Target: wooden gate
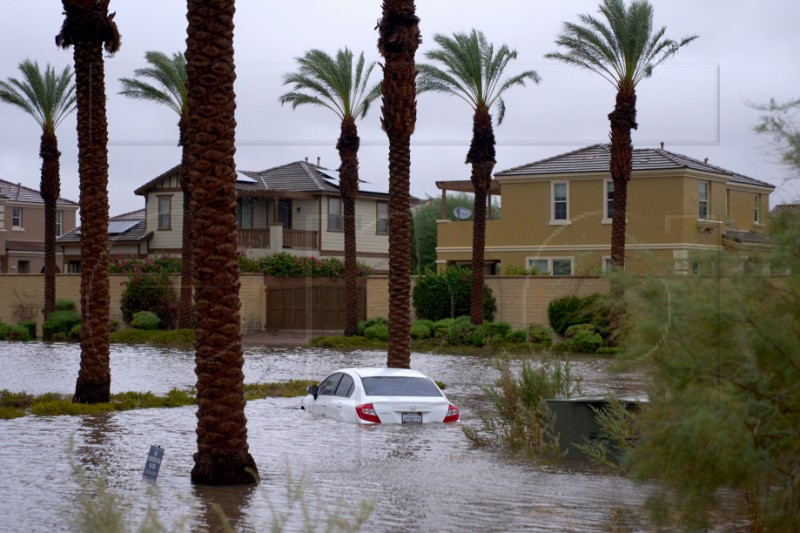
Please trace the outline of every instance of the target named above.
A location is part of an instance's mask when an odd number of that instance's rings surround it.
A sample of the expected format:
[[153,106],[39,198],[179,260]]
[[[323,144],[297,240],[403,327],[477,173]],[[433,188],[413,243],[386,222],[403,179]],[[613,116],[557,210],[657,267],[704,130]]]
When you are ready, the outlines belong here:
[[[345,325],[345,280],[322,278],[280,278],[269,276],[265,280],[267,291],[266,330],[293,329],[343,330]],[[358,320],[366,320],[366,280],[358,279]]]

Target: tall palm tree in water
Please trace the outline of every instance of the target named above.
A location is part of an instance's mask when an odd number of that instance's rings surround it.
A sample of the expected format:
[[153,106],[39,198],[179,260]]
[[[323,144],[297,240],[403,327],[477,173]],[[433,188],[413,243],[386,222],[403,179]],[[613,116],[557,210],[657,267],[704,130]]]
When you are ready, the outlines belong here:
[[119,93],[132,98],[149,101],[165,105],[178,114],[179,139],[178,145],[182,147],[182,155],[179,179],[183,197],[183,216],[181,266],[181,284],[178,328],[192,328],[192,299],[193,257],[194,241],[192,234],[191,188],[189,181],[188,155],[186,148],[186,136],[188,112],[186,89],[186,63],[182,53],[175,53],[170,57],[159,51],[147,51],[144,56],[149,66],[134,70],[134,78],[120,78],[123,88]]
[[495,138],[490,111],[496,103],[498,111],[497,123],[501,125],[505,112],[505,105],[502,96],[505,91],[516,85],[524,86],[526,80],[537,84],[540,78],[535,71],[529,70],[503,79],[505,70],[510,60],[516,59],[517,53],[504,45],[495,51],[494,46],[488,42],[482,32],[472,30],[470,34],[455,33],[452,37],[440,34],[433,36],[440,48],[426,52],[426,56],[433,64],[422,64],[418,66],[420,73],[419,92],[430,91],[456,96],[467,102],[473,111],[473,135],[466,161],[472,165],[471,179],[474,192],[471,311],[471,323],[478,325],[484,322],[484,257],[486,222],[487,196],[490,188],[492,172],[495,164]]
[[624,0],[604,0],[599,9],[606,22],[587,15],[579,15],[580,24],[564,23],[563,30],[555,42],[563,51],[546,54],[546,57],[595,72],[614,85],[617,91],[615,108],[608,116],[611,128],[610,171],[613,182],[613,205],[611,239],[611,258],[613,269],[624,269],[627,196],[627,188],[632,172],[632,151],[631,130],[637,128],[636,117],[636,87],[640,81],[652,74],[652,70],[698,36],[690,36],[677,41],[664,38],[666,27],[653,30],[653,8],[647,0],[634,0],[627,9]]
[[45,223],[44,305],[43,312],[45,319],[55,309],[56,289],[56,237],[57,201],[60,195],[60,154],[55,130],[64,118],[75,110],[76,97],[72,71],[68,65],[59,75],[48,63],[43,74],[36,62],[25,60],[18,66],[22,74],[22,79],[11,78],[7,81],[0,81],[0,100],[15,106],[32,116],[42,130],[40,141],[40,156],[43,161],[42,165],[40,191],[45,207]]
[[360,143],[356,124],[356,120],[365,116],[370,106],[380,95],[380,84],[368,85],[375,61],[365,67],[363,51],[354,67],[352,51],[346,48],[338,51],[335,58],[320,50],[311,50],[295,60],[300,64],[298,71],[284,76],[284,85],[292,85],[292,91],[280,96],[281,104],[291,103],[294,109],[299,105],[307,104],[325,107],[336,113],[341,121],[340,134],[337,145],[340,157],[340,191],[342,199],[344,220],[344,257],[346,289],[345,294],[345,336],[351,336],[357,334],[357,252],[355,214],[355,202],[358,192],[358,151]]
[[411,251],[410,174],[410,138],[414,131],[416,120],[416,76],[415,53],[421,41],[418,18],[415,13],[415,4],[413,0],[384,0],[382,7],[382,17],[379,22],[379,36],[378,47],[385,60],[382,87],[383,102],[382,111],[382,124],[389,141],[389,296],[390,300],[387,366],[405,368],[410,367],[410,261]]
[[196,314],[197,436],[198,446],[191,475],[192,482],[207,485],[250,484],[258,481],[258,470],[248,448],[243,379],[243,358],[240,327],[239,273],[237,258],[235,145],[235,74],[233,41],[235,0],[188,0],[188,22],[186,60],[189,117],[187,135],[192,209],[194,213]]
[[73,46],[77,104],[77,125],[79,157],[81,243],[81,288],[80,292],[81,322],[81,362],[73,401],[83,403],[109,402],[111,380],[109,354],[109,298],[108,195],[108,138],[104,73],[103,47],[110,53],[116,52],[120,45],[120,36],[112,15],[108,13],[109,0],[62,0],[65,18],[60,32],[56,37],[56,44],[65,48]]

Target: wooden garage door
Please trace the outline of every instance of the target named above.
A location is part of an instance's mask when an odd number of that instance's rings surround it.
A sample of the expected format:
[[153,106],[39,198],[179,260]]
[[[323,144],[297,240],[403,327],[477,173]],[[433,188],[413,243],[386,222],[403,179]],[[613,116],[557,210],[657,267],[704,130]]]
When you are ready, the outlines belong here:
[[[266,281],[267,291],[267,322],[266,326],[267,330],[290,329],[322,329],[329,330],[344,329],[345,313],[345,287],[344,280],[337,280],[314,278],[282,278],[268,277]],[[366,319],[366,283],[359,279],[358,292],[358,320]]]

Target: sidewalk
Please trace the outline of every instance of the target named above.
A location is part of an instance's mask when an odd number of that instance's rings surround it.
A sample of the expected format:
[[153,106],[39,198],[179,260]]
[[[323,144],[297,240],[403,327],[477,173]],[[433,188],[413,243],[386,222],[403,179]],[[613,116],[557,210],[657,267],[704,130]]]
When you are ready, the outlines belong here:
[[339,335],[343,334],[342,330],[272,330],[255,332],[242,336],[242,346],[302,346],[306,344],[313,338],[322,336]]

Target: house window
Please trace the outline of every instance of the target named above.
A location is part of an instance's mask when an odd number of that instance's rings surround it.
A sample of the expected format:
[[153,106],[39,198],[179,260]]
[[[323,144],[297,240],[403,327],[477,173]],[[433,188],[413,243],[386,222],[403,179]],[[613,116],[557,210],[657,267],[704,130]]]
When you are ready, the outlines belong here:
[[12,207],[12,228],[18,228],[16,229],[22,228],[23,221],[22,216],[22,207]]
[[26,260],[19,260],[18,263],[17,273],[22,274],[30,273],[30,262]]
[[328,231],[339,231],[343,230],[342,199],[335,197],[328,197]]
[[611,257],[605,255],[602,259],[602,271],[603,273],[607,273],[611,272],[612,268],[612,262]]
[[552,182],[552,196],[553,200],[552,205],[551,221],[556,222],[565,222],[569,220],[568,203],[568,182]]
[[56,236],[58,237],[62,236],[63,232],[63,210],[57,210],[56,214],[55,231]]
[[754,222],[756,223],[760,223],[760,194],[756,194],[755,196],[754,203]]
[[252,229],[253,227],[254,199],[249,197],[237,199],[237,210],[236,215],[237,225],[239,229]]
[[376,234],[383,235],[388,234],[388,204],[384,202],[377,202],[376,205],[377,212],[376,219]]
[[67,273],[81,273],[81,262],[78,260],[72,260],[68,262],[67,267]]
[[613,200],[614,184],[613,180],[605,180],[604,183],[604,220],[611,220],[613,217]]
[[709,188],[710,190],[709,182],[705,181],[699,182],[699,219],[704,220],[708,220],[709,210]]
[[293,205],[291,199],[280,199],[278,205],[278,221],[282,224],[285,229],[292,229],[292,209]]
[[171,230],[171,196],[158,196],[158,230]]
[[538,274],[550,274],[560,276],[567,276],[572,275],[572,258],[527,258],[527,268],[536,270]]

